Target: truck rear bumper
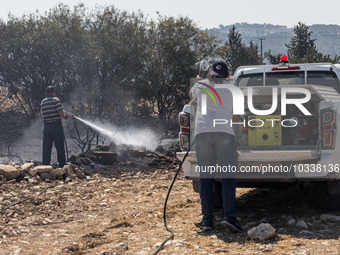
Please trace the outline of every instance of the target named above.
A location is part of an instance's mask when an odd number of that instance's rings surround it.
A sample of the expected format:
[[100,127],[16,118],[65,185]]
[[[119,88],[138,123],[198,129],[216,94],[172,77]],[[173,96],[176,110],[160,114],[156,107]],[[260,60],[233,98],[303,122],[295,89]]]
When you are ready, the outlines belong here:
[[[331,173],[327,171],[318,172],[312,171],[312,167],[305,166],[307,165],[315,167],[317,164],[321,165],[320,156],[314,149],[305,149],[303,150],[238,150],[238,159],[239,165],[237,174],[234,175],[236,179],[240,180],[251,179],[258,181],[278,180],[282,181],[305,180],[313,180],[317,181],[326,180],[334,180],[340,178],[340,173]],[[196,179],[200,178],[200,173],[197,169],[196,151],[190,151],[183,165],[185,178]],[[177,152],[177,158],[182,160],[186,152]],[[248,171],[240,171],[243,169]]]
[[[300,161],[315,160],[316,158],[315,154],[315,150],[296,150],[292,151],[274,150],[238,150],[238,162],[277,162],[286,161],[290,162],[295,161]],[[191,150],[188,155],[186,160],[190,161],[192,163],[196,163],[197,165],[196,152]],[[186,152],[177,152],[176,156],[181,161],[186,153]]]

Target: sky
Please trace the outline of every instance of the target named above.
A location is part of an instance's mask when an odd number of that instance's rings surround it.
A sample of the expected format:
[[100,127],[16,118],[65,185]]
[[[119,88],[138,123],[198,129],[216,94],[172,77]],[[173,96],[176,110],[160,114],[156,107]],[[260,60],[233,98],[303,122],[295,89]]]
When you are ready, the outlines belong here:
[[139,10],[150,18],[157,19],[157,12],[164,16],[187,16],[195,21],[200,28],[210,28],[217,27],[221,24],[228,25],[245,22],[252,24],[256,23],[265,24],[284,25],[288,27],[292,27],[300,21],[307,25],[320,24],[333,24],[340,25],[340,0],[334,0],[321,1],[311,0],[241,0],[226,1],[180,0],[111,0],[25,0],[0,0],[0,18],[6,21],[9,13],[16,17],[20,17],[24,14],[34,13],[37,9],[42,14],[55,6],[60,2],[70,6],[76,5],[79,3],[84,3],[86,7],[91,9],[98,5],[113,5],[120,10],[135,11]]

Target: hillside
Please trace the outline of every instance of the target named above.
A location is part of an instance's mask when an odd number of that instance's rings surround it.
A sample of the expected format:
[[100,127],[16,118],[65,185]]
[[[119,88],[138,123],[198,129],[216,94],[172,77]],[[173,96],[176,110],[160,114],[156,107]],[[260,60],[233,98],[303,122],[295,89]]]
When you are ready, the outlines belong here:
[[[251,40],[260,46],[260,38],[264,36],[263,47],[264,52],[271,50],[273,54],[277,54],[281,53],[284,54],[288,51],[284,43],[289,43],[293,33],[293,28],[289,28],[285,26],[268,24],[259,24],[237,23],[235,25],[237,29],[241,34],[244,43],[248,44]],[[309,26],[309,27],[312,32],[312,38],[316,40],[317,49],[324,54],[330,54],[331,56],[340,55],[340,25],[325,25],[317,24]],[[233,25],[227,25],[225,26],[221,25],[217,28],[207,29],[206,32],[209,32],[217,36],[224,43],[227,39],[229,30]]]

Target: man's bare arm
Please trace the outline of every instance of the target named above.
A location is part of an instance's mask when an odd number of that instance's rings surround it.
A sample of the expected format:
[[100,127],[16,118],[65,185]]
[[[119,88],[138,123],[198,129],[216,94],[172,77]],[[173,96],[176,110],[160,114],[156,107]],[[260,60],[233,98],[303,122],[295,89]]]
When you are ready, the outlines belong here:
[[63,112],[65,111],[61,110],[58,110],[58,114],[64,119],[68,119],[68,115]]

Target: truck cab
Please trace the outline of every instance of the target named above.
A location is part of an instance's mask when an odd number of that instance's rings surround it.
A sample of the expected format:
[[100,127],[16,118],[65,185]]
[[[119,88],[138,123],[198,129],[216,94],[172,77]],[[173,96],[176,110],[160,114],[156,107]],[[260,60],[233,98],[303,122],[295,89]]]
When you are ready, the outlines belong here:
[[[326,181],[328,185],[328,191],[332,195],[335,206],[339,208],[340,200],[340,133],[336,130],[340,123],[340,65],[329,63],[310,63],[290,64],[285,56],[279,65],[265,65],[241,66],[234,73],[232,84],[242,90],[244,95],[244,113],[241,117],[241,123],[233,126],[238,146],[238,168],[240,172],[235,176],[239,186],[256,186],[260,183],[307,181]],[[199,191],[199,173],[196,168],[197,164],[194,141],[194,126],[196,107],[194,101],[184,106],[183,110],[179,115],[180,132],[179,136],[182,152],[177,153],[178,159],[183,159],[190,144],[192,145],[183,166],[185,177],[193,181],[195,191]],[[301,99],[302,95],[298,93],[286,93],[285,90],[294,91],[296,87],[308,92],[310,99],[302,105],[311,115],[305,115],[293,104],[287,105],[284,116],[282,112],[282,96],[286,96],[291,102]],[[251,109],[262,111],[270,109],[274,100],[273,91],[278,98],[277,109],[268,115],[257,115],[252,113]],[[249,96],[252,104],[249,108]]]

